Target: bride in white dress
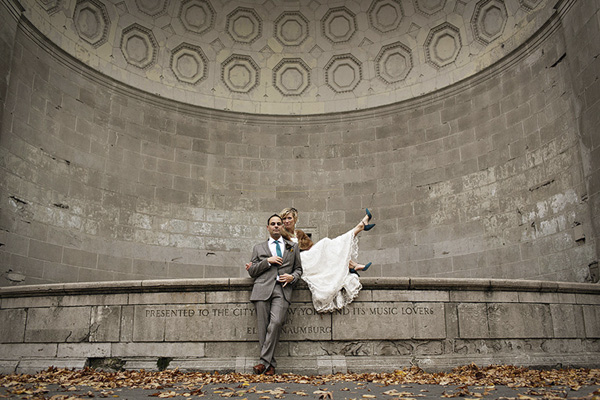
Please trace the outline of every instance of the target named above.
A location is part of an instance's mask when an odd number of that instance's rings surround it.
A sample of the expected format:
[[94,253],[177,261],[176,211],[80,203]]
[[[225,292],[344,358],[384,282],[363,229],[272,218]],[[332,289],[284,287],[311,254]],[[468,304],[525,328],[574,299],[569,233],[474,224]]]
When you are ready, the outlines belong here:
[[314,307],[317,312],[330,312],[344,307],[355,299],[362,287],[357,271],[365,271],[370,267],[371,263],[364,265],[355,262],[358,252],[358,244],[357,235],[363,230],[370,230],[376,224],[368,224],[372,216],[367,208],[367,213],[361,222],[351,230],[333,239],[325,238],[314,244],[303,231],[294,229],[299,218],[296,208],[286,208],[280,213],[286,232],[282,232],[282,236],[299,244],[303,271],[302,278],[307,284],[311,292]]

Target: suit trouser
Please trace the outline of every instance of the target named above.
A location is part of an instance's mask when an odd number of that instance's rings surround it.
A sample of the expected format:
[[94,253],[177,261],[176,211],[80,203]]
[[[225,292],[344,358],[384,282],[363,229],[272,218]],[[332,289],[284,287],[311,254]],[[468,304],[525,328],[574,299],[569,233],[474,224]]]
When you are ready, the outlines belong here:
[[254,301],[257,314],[257,326],[260,349],[260,358],[264,365],[267,366],[271,365],[276,368],[276,361],[274,355],[275,349],[280,337],[281,329],[285,322],[287,311],[289,304],[285,298],[283,292],[282,285],[278,283],[275,286],[271,297],[265,301]]

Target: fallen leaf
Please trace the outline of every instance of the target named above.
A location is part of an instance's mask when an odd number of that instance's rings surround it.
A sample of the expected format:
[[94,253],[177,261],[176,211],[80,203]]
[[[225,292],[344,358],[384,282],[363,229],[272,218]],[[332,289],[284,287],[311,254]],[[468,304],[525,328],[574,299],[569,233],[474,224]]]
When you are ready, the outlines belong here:
[[393,389],[385,392],[383,392],[383,394],[391,396],[404,397],[409,396],[413,396],[414,394],[410,392],[400,392],[395,389]]
[[332,394],[332,392],[328,391],[319,390],[312,393],[317,394],[320,396],[317,398],[322,399],[333,399]]

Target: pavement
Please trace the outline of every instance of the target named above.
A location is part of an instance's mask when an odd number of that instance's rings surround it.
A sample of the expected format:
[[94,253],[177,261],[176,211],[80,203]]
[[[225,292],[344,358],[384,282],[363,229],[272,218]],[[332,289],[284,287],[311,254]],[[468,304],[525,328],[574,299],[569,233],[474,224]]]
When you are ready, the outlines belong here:
[[183,399],[219,399],[228,398],[252,400],[283,399],[317,399],[321,400],[368,399],[424,399],[461,398],[466,400],[477,399],[513,399],[518,400],[541,399],[579,399],[600,400],[600,385],[586,385],[574,388],[566,386],[553,386],[537,388],[498,386],[467,386],[420,384],[398,384],[386,385],[381,383],[354,381],[336,381],[317,383],[282,382],[237,383],[191,384],[178,383],[148,388],[119,387],[108,389],[81,385],[77,386],[31,383],[0,387],[0,398],[68,400],[98,398],[142,400],[166,398]]

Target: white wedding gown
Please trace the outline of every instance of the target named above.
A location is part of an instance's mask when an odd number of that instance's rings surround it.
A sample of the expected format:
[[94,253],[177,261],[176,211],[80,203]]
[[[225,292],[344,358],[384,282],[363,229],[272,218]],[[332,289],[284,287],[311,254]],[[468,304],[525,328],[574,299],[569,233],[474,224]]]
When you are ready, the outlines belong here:
[[313,305],[317,312],[330,312],[342,308],[353,301],[357,296],[362,287],[357,274],[350,273],[348,265],[351,258],[356,259],[358,251],[358,240],[352,230],[333,239],[325,238],[319,241],[309,249],[300,253],[303,271],[302,278],[307,284],[312,294]]

